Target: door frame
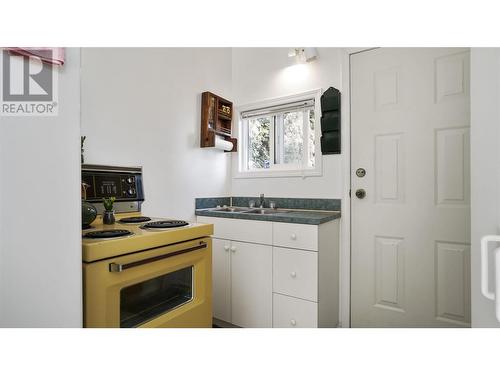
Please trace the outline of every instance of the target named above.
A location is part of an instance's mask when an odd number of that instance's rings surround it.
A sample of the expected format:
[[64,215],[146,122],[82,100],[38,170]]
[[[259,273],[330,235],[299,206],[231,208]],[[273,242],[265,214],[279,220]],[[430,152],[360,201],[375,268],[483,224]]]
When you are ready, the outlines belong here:
[[346,328],[351,328],[351,307],[350,303],[351,299],[351,201],[350,197],[351,183],[351,79],[350,81],[351,71],[350,60],[352,55],[369,51],[380,47],[361,47],[359,48],[343,48],[341,54],[342,75],[341,80],[342,84],[341,117],[341,136],[343,159],[343,193],[341,203],[341,209],[342,217],[341,222],[340,267],[340,326]]

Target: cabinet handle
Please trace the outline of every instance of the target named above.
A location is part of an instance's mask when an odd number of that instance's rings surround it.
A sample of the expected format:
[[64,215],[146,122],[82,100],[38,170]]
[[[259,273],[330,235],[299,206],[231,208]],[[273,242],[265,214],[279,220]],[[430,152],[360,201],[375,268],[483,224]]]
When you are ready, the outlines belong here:
[[233,246],[232,245],[231,250],[233,253],[237,251],[235,250],[237,250],[235,246]]
[[296,326],[296,320],[292,319],[290,322],[290,323],[292,326]]
[[292,240],[296,240],[297,238],[296,234],[292,234],[291,237]]
[[224,249],[226,252],[229,251],[230,247],[229,245],[224,245]]
[[290,275],[293,279],[294,278],[297,276],[296,272],[291,272]]

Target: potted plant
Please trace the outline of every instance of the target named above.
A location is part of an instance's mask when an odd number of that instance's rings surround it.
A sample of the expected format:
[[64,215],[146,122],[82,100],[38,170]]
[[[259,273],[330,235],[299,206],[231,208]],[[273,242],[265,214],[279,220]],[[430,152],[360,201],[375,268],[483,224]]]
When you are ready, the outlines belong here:
[[110,197],[106,198],[103,198],[103,203],[105,210],[103,214],[103,223],[106,224],[114,224],[115,222],[115,218],[114,214],[113,205],[115,201],[116,197]]

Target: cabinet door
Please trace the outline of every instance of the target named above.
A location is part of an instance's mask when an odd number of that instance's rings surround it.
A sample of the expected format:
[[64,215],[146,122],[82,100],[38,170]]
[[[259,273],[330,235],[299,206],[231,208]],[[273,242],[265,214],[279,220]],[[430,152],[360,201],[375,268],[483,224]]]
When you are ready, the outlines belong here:
[[230,248],[230,241],[213,238],[212,261],[213,304],[213,316],[218,319],[228,322],[231,322],[231,291]]
[[272,247],[270,246],[231,241],[231,281],[232,323],[240,327],[257,328],[268,328],[272,327]]

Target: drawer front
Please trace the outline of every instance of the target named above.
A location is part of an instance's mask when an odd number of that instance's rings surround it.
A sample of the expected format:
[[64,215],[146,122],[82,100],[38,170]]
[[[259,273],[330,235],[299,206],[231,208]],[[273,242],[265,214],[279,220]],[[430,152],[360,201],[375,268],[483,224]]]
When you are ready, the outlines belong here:
[[273,225],[273,245],[278,246],[318,251],[318,226],[314,225],[279,223],[274,222]]
[[201,216],[197,216],[197,222],[214,224],[214,232],[213,237],[225,239],[271,245],[272,243],[272,222],[248,220]]
[[318,253],[316,252],[291,249],[277,247],[273,247],[273,292],[275,292],[316,302],[318,298]]
[[278,294],[273,294],[273,328],[317,328],[318,324],[318,310],[317,303],[303,300]]

